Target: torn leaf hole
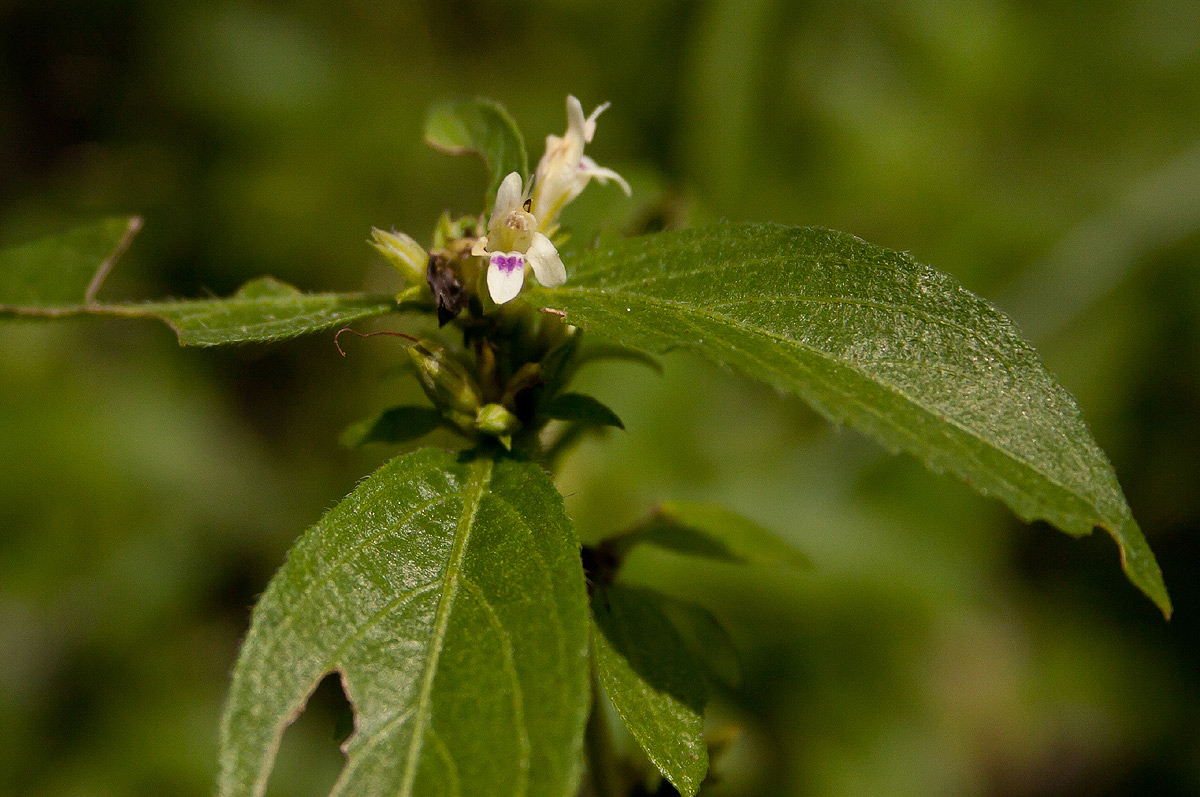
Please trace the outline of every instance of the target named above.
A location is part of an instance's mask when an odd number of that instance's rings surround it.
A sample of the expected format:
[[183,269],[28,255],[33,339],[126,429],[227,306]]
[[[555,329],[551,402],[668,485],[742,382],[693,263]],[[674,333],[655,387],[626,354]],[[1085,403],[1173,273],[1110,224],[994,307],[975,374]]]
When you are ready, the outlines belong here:
[[354,731],[354,708],[346,696],[340,672],[334,670],[321,679],[296,720],[286,729],[268,784],[267,795],[284,795],[300,797],[329,795],[345,763],[342,746]]

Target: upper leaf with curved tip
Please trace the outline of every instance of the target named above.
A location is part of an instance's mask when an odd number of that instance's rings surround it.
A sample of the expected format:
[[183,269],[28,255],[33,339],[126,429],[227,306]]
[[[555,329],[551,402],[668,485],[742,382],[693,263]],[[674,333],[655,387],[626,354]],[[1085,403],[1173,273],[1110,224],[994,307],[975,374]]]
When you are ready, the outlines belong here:
[[219,785],[220,795],[262,795],[283,733],[325,673],[338,671],[355,712],[355,731],[346,744],[347,763],[335,787],[334,794],[461,794],[568,795],[575,789],[588,704],[588,610],[576,539],[557,492],[542,470],[532,463],[482,457],[469,461],[449,453],[427,449],[396,458],[374,473],[300,539],[254,610],[251,628],[236,666],[222,725]]
[[682,347],[803,398],[831,419],[854,426],[891,449],[912,452],[934,471],[952,471],[979,491],[1001,498],[1024,519],[1046,519],[1070,534],[1083,535],[1100,525],[1116,539],[1127,576],[1169,616],[1170,603],[1158,565],[1131,513],[1108,460],[1092,438],[1072,397],[1054,380],[1008,318],[949,277],[904,255],[835,231],[774,225],[723,224],[636,238],[588,252],[573,262],[568,284],[552,290],[533,285],[526,296],[535,305],[565,312],[569,322],[654,353]]
[[424,133],[426,142],[438,150],[451,154],[475,154],[483,158],[490,172],[489,188],[485,197],[486,208],[490,210],[500,184],[509,173],[518,172],[524,180],[530,171],[523,137],[515,122],[504,107],[495,101],[479,98],[466,100],[446,100],[434,104],[426,114]]

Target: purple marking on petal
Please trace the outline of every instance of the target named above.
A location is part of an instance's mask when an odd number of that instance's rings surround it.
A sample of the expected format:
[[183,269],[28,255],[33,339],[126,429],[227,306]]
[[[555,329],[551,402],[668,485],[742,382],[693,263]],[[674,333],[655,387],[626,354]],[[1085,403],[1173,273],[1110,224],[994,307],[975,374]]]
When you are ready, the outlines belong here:
[[514,254],[506,257],[503,253],[498,253],[491,256],[490,263],[506,274],[509,274],[519,268],[524,268],[524,260],[522,256]]

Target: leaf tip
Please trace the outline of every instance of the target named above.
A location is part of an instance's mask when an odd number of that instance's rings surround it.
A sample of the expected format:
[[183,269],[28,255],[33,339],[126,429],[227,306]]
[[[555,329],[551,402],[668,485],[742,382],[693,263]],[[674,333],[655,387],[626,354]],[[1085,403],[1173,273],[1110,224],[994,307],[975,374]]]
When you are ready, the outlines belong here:
[[1122,569],[1126,576],[1162,613],[1165,621],[1169,622],[1173,613],[1173,606],[1158,563],[1144,536],[1135,521],[1130,517],[1121,524],[1098,524],[1117,544]]

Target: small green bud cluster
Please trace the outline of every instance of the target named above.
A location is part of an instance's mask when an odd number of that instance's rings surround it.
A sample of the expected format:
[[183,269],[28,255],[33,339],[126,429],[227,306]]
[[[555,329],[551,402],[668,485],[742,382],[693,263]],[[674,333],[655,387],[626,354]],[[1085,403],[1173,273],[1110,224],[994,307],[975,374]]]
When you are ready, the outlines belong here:
[[472,439],[482,436],[496,439],[507,448],[511,448],[515,437],[524,434],[532,438],[545,424],[545,419],[538,417],[538,408],[545,397],[565,383],[570,352],[574,350],[577,331],[559,318],[513,307],[506,311],[503,324],[498,327],[491,322],[478,326],[466,325],[464,338],[472,344],[460,352],[428,338],[407,348],[407,352],[423,391],[451,428]]

